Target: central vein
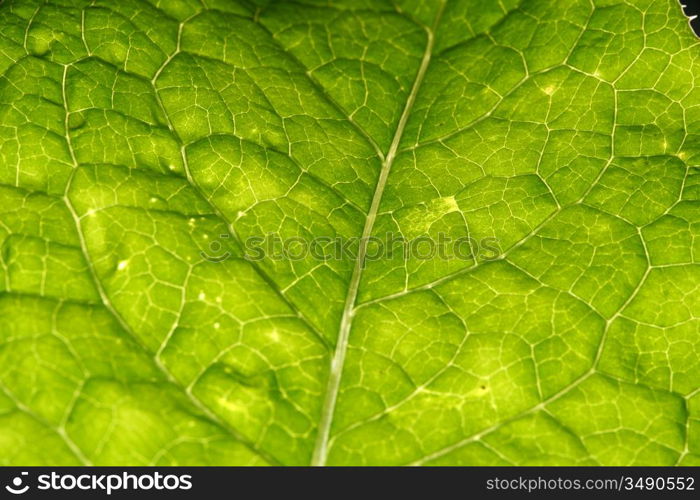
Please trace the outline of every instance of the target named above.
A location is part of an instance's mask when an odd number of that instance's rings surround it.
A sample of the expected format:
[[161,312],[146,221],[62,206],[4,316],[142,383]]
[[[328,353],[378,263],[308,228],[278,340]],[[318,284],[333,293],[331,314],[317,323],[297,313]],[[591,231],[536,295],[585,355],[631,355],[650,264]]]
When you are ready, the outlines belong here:
[[398,150],[407,122],[431,59],[434,43],[434,33],[443,11],[445,3],[443,0],[431,29],[427,29],[427,42],[421,63],[395,132],[390,148],[383,162],[369,211],[366,217],[357,257],[347,292],[336,345],[331,363],[329,376],[323,404],[317,437],[311,464],[315,466],[326,465],[329,438],[347,350],[350,331],[355,313],[357,296],[367,250],[368,240],[371,235],[387,180]]

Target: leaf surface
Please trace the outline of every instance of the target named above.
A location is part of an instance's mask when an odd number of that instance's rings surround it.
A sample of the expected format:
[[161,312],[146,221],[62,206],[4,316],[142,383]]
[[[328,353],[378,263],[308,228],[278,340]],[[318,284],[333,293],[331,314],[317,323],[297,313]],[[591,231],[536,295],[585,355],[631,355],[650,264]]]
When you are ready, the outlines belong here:
[[[676,1],[321,0],[11,1],[0,3],[0,463],[8,465],[418,464],[435,465],[687,465],[700,463],[700,48]],[[372,244],[393,235],[412,241],[468,241],[467,254],[376,254]],[[249,244],[268,249],[280,242],[347,241],[349,253],[327,260],[311,254],[279,259],[269,250],[251,259]]]

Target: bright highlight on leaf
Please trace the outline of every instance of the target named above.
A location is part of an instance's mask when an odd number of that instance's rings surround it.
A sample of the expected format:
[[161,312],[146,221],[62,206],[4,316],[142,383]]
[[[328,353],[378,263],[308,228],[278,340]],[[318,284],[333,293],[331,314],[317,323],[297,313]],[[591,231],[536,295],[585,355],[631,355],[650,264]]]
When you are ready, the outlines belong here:
[[700,461],[700,46],[676,0],[482,0],[122,0],[11,0],[0,3],[0,465],[305,465],[534,465],[699,465]]

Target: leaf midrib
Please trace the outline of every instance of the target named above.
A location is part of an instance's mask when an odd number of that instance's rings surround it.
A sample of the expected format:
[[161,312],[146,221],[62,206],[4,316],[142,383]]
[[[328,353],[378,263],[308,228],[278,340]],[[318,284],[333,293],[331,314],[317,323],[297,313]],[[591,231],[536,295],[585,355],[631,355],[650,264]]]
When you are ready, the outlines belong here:
[[426,27],[427,41],[421,62],[397,126],[388,152],[382,163],[382,167],[376,184],[369,211],[366,217],[355,264],[346,295],[345,303],[338,331],[335,349],[331,360],[330,369],[319,423],[319,427],[311,462],[312,466],[322,466],[326,464],[328,453],[328,444],[349,341],[349,335],[356,310],[356,304],[369,238],[372,234],[374,225],[388,177],[397,154],[407,123],[431,60],[434,46],[434,33],[439,23],[446,4],[445,0],[441,1],[431,28]]

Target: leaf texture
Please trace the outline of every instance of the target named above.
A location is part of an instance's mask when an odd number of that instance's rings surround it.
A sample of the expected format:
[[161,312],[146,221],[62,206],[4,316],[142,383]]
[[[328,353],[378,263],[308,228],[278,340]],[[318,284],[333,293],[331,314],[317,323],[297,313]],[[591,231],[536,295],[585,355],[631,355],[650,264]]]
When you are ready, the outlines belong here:
[[[499,0],[150,0],[6,0],[0,4],[0,463],[7,465],[305,465],[700,465],[700,45],[674,0]],[[433,241],[441,235],[497,244],[495,259],[473,252],[466,258],[385,255],[373,259],[368,238],[390,235]],[[253,239],[268,241],[273,234],[283,239],[355,241],[341,259],[248,257],[245,246]]]

